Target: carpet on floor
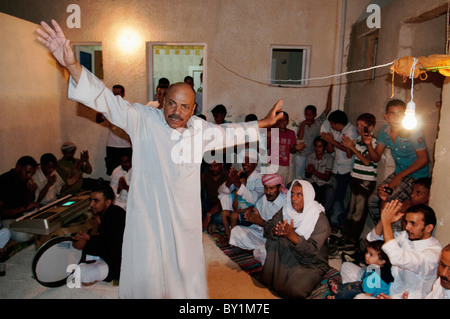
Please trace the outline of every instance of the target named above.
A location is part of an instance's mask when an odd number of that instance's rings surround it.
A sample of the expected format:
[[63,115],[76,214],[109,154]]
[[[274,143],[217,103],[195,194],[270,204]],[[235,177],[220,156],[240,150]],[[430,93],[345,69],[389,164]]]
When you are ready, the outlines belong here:
[[[263,268],[262,264],[253,257],[253,253],[250,251],[241,249],[241,248],[230,245],[224,232],[219,226],[209,232],[209,235],[215,243],[222,251],[222,252],[238,265],[242,270],[260,282],[260,276]],[[329,280],[333,281],[338,284],[342,283],[340,273],[337,269],[331,267],[325,274],[322,281],[315,288],[307,299],[324,299],[331,294],[328,283]]]

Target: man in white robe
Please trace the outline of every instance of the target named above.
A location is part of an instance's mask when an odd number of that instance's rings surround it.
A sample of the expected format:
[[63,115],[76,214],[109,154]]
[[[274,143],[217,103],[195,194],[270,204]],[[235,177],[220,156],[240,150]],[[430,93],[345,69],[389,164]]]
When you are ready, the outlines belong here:
[[[43,30],[38,28],[38,40],[48,48],[58,62],[70,72],[69,97],[102,113],[110,122],[126,131],[132,140],[133,148],[133,177],[131,181],[127,206],[126,226],[124,234],[119,298],[208,298],[202,238],[200,184],[200,169],[203,153],[212,149],[224,147],[224,140],[236,143],[245,143],[245,136],[234,136],[233,130],[224,128],[239,128],[245,131],[258,131],[258,127],[269,127],[275,124],[279,117],[275,114],[281,110],[282,100],[275,105],[264,119],[244,124],[228,124],[221,127],[192,116],[195,109],[195,93],[190,86],[184,83],[179,83],[172,86],[167,93],[163,110],[152,108],[139,104],[131,104],[116,96],[98,79],[79,64],[68,41],[58,24],[52,19],[53,28],[42,21]],[[252,132],[248,136],[259,135]]]
[[[438,262],[442,247],[438,240],[431,235],[436,224],[436,217],[434,211],[429,207],[425,205],[416,205],[409,208],[404,215],[400,210],[402,204],[397,199],[387,203],[381,213],[381,219],[375,227],[367,236],[367,241],[384,240],[383,251],[387,254],[392,265],[392,273],[394,280],[390,288],[390,296],[395,299],[403,298],[403,292],[408,291],[409,298],[414,299],[423,299],[431,290],[437,276]],[[392,225],[404,216],[405,222],[405,230],[401,232],[393,232]]]
[[247,149],[242,151],[238,157],[237,157],[239,164],[242,164],[242,171],[248,175],[246,184],[241,183],[238,177],[238,172],[232,167],[230,171],[230,175],[227,181],[222,184],[218,189],[218,196],[223,210],[233,211],[232,202],[232,193],[236,190],[236,194],[240,196],[248,203],[253,205],[264,195],[264,187],[261,181],[262,174],[260,169],[258,166],[258,155],[255,149]]
[[441,253],[438,266],[438,278],[435,282],[433,286],[432,290],[424,299],[450,299],[450,243],[445,247],[444,247]]
[[252,213],[246,213],[245,219],[253,224],[249,226],[243,226],[237,225],[231,230],[230,241],[229,240],[230,245],[236,246],[246,250],[253,250],[253,254],[256,260],[263,264],[266,256],[264,232],[264,226],[265,222],[271,219],[283,206],[286,202],[286,195],[287,191],[284,186],[284,178],[280,175],[275,173],[273,174],[267,174],[263,175],[261,180],[264,187],[264,195],[257,201]]

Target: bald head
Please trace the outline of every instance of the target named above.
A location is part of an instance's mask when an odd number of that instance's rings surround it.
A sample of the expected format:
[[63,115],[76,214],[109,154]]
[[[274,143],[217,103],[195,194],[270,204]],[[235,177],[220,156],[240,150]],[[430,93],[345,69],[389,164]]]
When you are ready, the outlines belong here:
[[164,113],[166,121],[170,127],[175,129],[184,128],[189,119],[193,115],[195,108],[195,93],[191,86],[186,83],[182,82],[178,82],[171,85],[168,90],[165,97],[164,104]]

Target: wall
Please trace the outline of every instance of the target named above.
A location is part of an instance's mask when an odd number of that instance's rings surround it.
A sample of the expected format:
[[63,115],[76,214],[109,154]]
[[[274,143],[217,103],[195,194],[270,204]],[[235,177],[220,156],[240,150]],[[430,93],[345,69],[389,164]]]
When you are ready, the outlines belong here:
[[[383,7],[381,11],[381,27],[378,31],[378,37],[379,41],[377,65],[382,65],[404,56],[411,56],[416,57],[434,54],[445,54],[447,1],[425,0],[395,0]],[[433,185],[431,191],[431,199],[430,206],[434,208],[440,221],[436,234],[443,244],[449,243],[450,239],[444,230],[448,228],[449,213],[444,207],[447,196],[443,190],[446,184],[440,176],[448,169],[448,163],[441,159],[441,155],[446,153],[448,147],[447,136],[442,133],[445,111],[445,104],[442,90],[444,77],[438,73],[428,72],[428,78],[424,80],[414,79],[414,100],[416,104],[416,111],[422,127],[424,131],[431,162]],[[384,119],[385,104],[391,99],[392,91],[392,77],[389,67],[376,69],[376,77],[374,81],[367,80],[367,73],[357,73],[347,77],[347,93],[345,97],[344,109],[349,116],[350,120],[354,122],[357,116],[364,112],[373,113],[377,119],[375,134],[386,123]],[[348,68],[354,70],[363,68],[367,66],[366,58],[371,55],[367,53],[369,31],[364,20],[352,25],[351,48],[348,60]],[[395,74],[394,81],[394,97],[408,102],[411,98],[411,81]],[[379,181],[393,171],[395,165],[389,152],[385,152],[386,157],[379,165]],[[436,139],[439,131],[440,148],[438,150]]]
[[[303,108],[309,104],[316,104],[320,113],[325,107],[328,86],[335,80],[331,79],[312,82],[308,88],[294,89],[269,86],[270,64],[270,45],[309,45],[312,49],[310,77],[322,76],[337,73],[339,64],[337,50],[341,49],[341,10],[343,1],[314,0],[296,1],[251,0],[247,1],[229,0],[196,0],[186,1],[176,0],[158,1],[136,0],[132,1],[80,0],[75,2],[71,0],[20,0],[0,2],[0,10],[37,23],[42,20],[49,22],[53,18],[58,21],[72,43],[101,42],[103,51],[104,82],[109,87],[119,82],[126,87],[126,98],[132,102],[146,103],[148,99],[148,60],[147,43],[205,43],[204,61],[204,110],[210,110],[215,104],[224,104],[229,110],[228,120],[241,122],[247,113],[254,113],[261,117],[265,116],[270,107],[283,97],[284,107],[292,120],[290,124],[303,120]],[[61,98],[61,141],[72,140],[80,149],[88,149],[94,169],[92,177],[105,177],[104,165],[106,129],[94,123],[95,113],[67,99]],[[66,21],[69,15],[65,10],[70,3],[77,3],[81,9],[81,28],[67,28]],[[134,40],[131,46],[125,48],[120,40],[127,36]],[[67,83],[63,81],[60,91],[65,94]],[[212,115],[207,113],[208,118],[212,120]]]
[[14,167],[20,156],[29,155],[33,157],[39,162],[40,157],[43,153],[50,152],[59,158],[61,154],[59,150],[61,143],[60,108],[61,91],[59,86],[62,80],[62,74],[53,59],[49,57],[47,50],[35,41],[35,35],[36,25],[26,21],[4,14],[0,12],[0,40],[3,49],[0,58],[0,153],[0,172],[4,172]]
[[448,201],[450,185],[450,180],[447,175],[450,168],[450,125],[446,125],[450,122],[450,79],[447,77],[444,84],[442,92],[442,106],[440,114],[440,122],[438,134],[435,147],[435,160],[432,177],[433,181],[431,189],[430,207],[434,209],[437,215],[438,221],[435,234],[443,246],[444,246],[450,243],[450,232],[448,231],[450,223],[450,215],[448,207]]

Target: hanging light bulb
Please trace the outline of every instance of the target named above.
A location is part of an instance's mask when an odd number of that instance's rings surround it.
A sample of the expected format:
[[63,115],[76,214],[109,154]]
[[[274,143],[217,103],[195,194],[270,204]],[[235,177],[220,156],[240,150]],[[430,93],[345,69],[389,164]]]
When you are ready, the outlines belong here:
[[407,107],[405,112],[405,116],[402,122],[402,124],[405,128],[409,130],[414,129],[417,125],[417,120],[415,116],[415,104],[411,99],[411,101],[407,103]]
[[405,128],[409,130],[414,129],[417,125],[417,120],[415,116],[415,104],[413,100],[413,95],[414,75],[415,67],[418,60],[417,58],[413,58],[413,63],[410,72],[410,77],[412,82],[411,85],[411,101],[408,102],[406,107],[405,116],[402,122],[402,124]]

